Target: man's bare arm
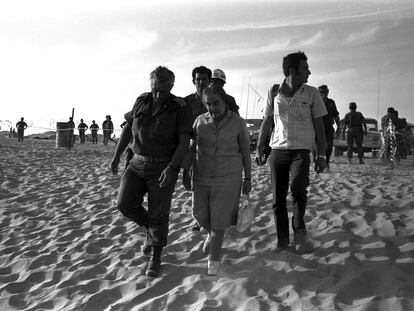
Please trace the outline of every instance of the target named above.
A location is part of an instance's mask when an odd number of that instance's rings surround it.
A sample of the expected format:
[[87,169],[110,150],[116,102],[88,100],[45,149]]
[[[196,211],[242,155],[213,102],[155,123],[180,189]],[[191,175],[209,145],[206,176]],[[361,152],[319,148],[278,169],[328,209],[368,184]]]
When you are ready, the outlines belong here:
[[265,116],[263,120],[260,128],[257,146],[257,150],[260,151],[262,151],[264,147],[264,144],[268,135],[269,135],[270,129],[272,128],[273,124],[273,116]]
[[132,132],[130,126],[126,124],[123,129],[121,133],[119,141],[116,147],[115,154],[111,162],[110,167],[111,165],[111,170],[113,174],[117,174],[118,172],[118,166],[120,161],[120,157],[124,151],[131,140],[132,136]]

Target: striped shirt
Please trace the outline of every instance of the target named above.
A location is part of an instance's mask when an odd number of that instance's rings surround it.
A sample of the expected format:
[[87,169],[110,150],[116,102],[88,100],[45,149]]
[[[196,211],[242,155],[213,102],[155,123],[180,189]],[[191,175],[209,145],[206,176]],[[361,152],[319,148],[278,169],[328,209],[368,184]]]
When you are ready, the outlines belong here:
[[327,114],[326,108],[317,88],[310,86],[306,84],[302,84],[295,93],[293,97],[287,97],[279,92],[275,93],[273,87],[269,91],[267,95],[265,111],[265,117],[273,116],[274,122],[274,128],[272,132],[271,138],[269,146],[273,149],[306,149],[311,150],[315,139],[315,132],[313,123],[313,119],[321,117]]

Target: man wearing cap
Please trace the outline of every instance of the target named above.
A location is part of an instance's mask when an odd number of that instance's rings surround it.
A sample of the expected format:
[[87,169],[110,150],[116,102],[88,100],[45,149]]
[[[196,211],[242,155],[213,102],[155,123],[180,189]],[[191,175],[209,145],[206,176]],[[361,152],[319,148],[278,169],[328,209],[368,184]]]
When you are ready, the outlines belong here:
[[[193,124],[196,118],[200,115],[207,112],[207,108],[203,103],[201,99],[202,94],[203,90],[207,88],[211,80],[212,75],[212,71],[208,68],[204,66],[197,66],[192,71],[192,81],[196,88],[196,92],[185,97],[185,101],[186,101],[191,110],[192,114],[191,124]],[[193,231],[197,231],[201,229],[199,225],[194,219],[194,221],[191,227]],[[190,170],[183,170],[183,179],[190,178]],[[183,160],[188,162],[188,159]]]
[[107,115],[105,120],[102,125],[103,133],[103,144],[106,145],[107,145],[112,133],[113,133],[114,128],[113,123],[111,120],[111,116],[109,115]]
[[[226,83],[226,76],[224,72],[220,69],[215,69],[213,72],[212,76],[211,83],[217,85],[222,88],[224,88],[224,84]],[[226,94],[227,101],[227,105],[229,109],[239,115],[239,107],[236,103],[235,98],[228,94]]]
[[333,146],[334,134],[334,130],[333,125],[335,121],[337,128],[337,133],[341,132],[340,131],[340,122],[339,113],[336,106],[335,101],[328,97],[329,91],[327,85],[322,85],[318,87],[318,89],[324,102],[327,113],[323,118],[325,128],[326,142],[327,146],[326,151],[326,167],[328,171],[330,168],[329,161],[332,154]]
[[[141,248],[142,253],[146,256],[151,255],[146,271],[146,275],[152,277],[159,276],[161,269],[161,253],[167,242],[171,201],[181,163],[188,150],[190,139],[192,133],[191,110],[184,100],[175,96],[170,92],[174,84],[175,78],[174,73],[166,67],[158,66],[150,75],[151,92],[144,93],[138,97],[131,111],[125,114],[126,124],[123,129],[113,158],[111,162],[111,171],[117,175],[120,157],[128,144],[133,152],[133,156],[123,174],[119,191],[117,206],[122,214],[146,230],[146,238]],[[142,206],[144,194],[148,194],[148,210]]]
[[79,125],[78,123],[78,127],[80,142],[81,144],[85,144],[85,132],[88,128],[89,127],[85,124],[83,119],[81,119]]
[[265,163],[263,151],[265,141],[270,129],[274,126],[270,141],[271,153],[269,159],[271,174],[273,198],[273,208],[277,233],[277,248],[286,249],[290,245],[289,220],[287,206],[287,196],[290,182],[290,188],[293,198],[292,207],[293,213],[292,226],[296,251],[309,251],[313,250],[313,244],[307,232],[304,219],[307,202],[307,189],[309,181],[310,151],[316,139],[318,156],[316,160],[317,172],[322,172],[325,167],[325,159],[326,147],[324,123],[322,118],[326,113],[326,109],[322,99],[316,87],[309,86],[306,83],[310,74],[307,57],[302,51],[286,55],[283,60],[283,70],[285,78],[280,86],[276,84],[271,87],[267,95],[264,118],[260,129],[256,156],[257,162],[261,165]]
[[348,150],[347,155],[349,164],[352,164],[353,148],[354,140],[356,144],[358,152],[359,164],[364,164],[363,157],[364,156],[362,144],[363,142],[363,136],[367,134],[367,126],[364,117],[360,111],[356,111],[357,106],[355,102],[351,102],[349,105],[350,112],[345,115],[344,122],[344,130],[348,129],[347,136],[347,140]]
[[98,143],[98,135],[97,133],[99,129],[99,127],[95,122],[95,120],[93,120],[92,123],[89,128],[90,128],[91,131],[92,141],[93,144]]

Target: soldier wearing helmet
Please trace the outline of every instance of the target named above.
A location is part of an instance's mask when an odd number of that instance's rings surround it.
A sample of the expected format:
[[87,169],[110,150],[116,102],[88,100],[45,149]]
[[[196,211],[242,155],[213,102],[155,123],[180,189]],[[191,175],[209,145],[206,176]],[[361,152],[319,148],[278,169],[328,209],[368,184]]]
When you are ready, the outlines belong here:
[[[219,69],[215,69],[213,72],[211,80],[211,84],[212,84],[219,86],[217,87],[224,88],[224,84],[226,83],[226,76],[223,70]],[[228,94],[226,94],[227,101],[227,105],[229,109],[239,115],[239,107],[236,103],[234,97]]]

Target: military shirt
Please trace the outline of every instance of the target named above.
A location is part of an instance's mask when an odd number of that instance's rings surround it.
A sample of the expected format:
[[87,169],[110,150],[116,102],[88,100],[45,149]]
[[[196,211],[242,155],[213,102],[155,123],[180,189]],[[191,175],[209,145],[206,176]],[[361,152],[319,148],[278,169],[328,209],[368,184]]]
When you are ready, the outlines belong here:
[[336,106],[335,101],[329,98],[327,98],[324,101],[327,112],[327,113],[324,117],[323,115],[324,122],[326,126],[331,126],[333,123],[334,125],[335,117],[340,115],[339,114],[339,113]]
[[202,103],[201,99],[196,93],[186,96],[185,99],[185,100],[191,110],[192,114],[192,124],[198,116],[206,112],[207,112],[207,110],[206,106]]
[[132,134],[132,141],[129,146],[135,154],[147,156],[160,157],[172,157],[179,143],[179,136],[185,133],[192,134],[192,115],[191,110],[184,100],[171,94],[167,101],[161,106],[154,115],[151,109],[153,98],[151,93],[145,93],[138,97],[131,111],[125,114],[125,118],[131,128]]

